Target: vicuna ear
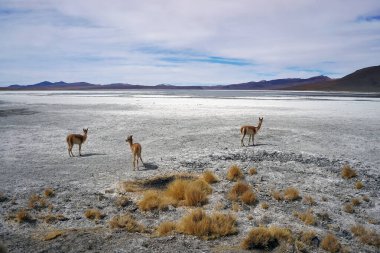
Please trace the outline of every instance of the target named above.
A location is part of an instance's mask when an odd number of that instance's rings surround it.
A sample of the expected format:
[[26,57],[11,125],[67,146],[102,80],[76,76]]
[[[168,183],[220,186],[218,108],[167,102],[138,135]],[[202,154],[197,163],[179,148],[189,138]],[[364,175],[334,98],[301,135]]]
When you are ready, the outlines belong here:
[[84,127],[83,129],[84,133],[86,130]]

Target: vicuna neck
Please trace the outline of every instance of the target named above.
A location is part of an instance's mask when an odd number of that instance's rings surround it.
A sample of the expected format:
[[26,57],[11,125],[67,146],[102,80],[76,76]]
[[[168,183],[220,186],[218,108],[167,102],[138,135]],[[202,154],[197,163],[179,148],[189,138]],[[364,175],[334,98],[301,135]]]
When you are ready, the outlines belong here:
[[259,123],[257,127],[257,131],[258,130],[261,128],[262,122],[263,121],[259,121]]
[[130,147],[132,150],[133,142],[132,140],[128,140],[128,142],[130,146]]

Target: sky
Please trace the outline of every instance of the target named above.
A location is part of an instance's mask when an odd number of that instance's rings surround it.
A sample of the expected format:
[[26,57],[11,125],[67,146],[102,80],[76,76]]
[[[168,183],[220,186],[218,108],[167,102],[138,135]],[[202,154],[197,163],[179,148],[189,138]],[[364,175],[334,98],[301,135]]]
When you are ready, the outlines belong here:
[[43,81],[88,82],[96,84],[125,83],[147,85],[167,84],[184,85],[205,85],[228,84],[284,78],[307,78],[319,75],[326,75],[333,78],[339,78],[361,68],[380,65],[380,0],[178,0],[0,0],[0,87],[15,84],[31,84]]

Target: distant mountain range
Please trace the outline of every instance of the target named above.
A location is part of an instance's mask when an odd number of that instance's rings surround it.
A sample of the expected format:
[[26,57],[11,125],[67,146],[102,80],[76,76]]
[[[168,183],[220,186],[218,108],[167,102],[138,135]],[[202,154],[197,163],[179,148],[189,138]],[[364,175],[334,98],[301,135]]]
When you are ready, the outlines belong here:
[[67,83],[62,81],[58,82],[52,82],[46,81],[30,85],[11,85],[7,87],[0,87],[0,90],[90,90],[113,89],[190,89],[225,90],[299,90],[334,91],[347,91],[370,92],[380,92],[380,66],[374,66],[355,71],[355,72],[338,79],[332,79],[326,76],[318,76],[305,79],[297,78],[279,79],[267,81],[251,82],[226,85],[204,86],[178,86],[166,84],[161,84],[154,86],[148,86],[120,83],[107,84],[103,85],[84,82]]

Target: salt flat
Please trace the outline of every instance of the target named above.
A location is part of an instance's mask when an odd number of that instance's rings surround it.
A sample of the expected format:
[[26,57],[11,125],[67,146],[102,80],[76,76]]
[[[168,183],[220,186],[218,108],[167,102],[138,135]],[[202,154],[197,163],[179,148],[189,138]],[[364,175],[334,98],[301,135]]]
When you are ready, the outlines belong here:
[[[329,231],[337,235],[343,245],[364,252],[376,252],[375,247],[362,244],[350,234],[350,226],[359,222],[379,232],[380,210],[379,202],[380,130],[379,97],[347,93],[339,94],[278,92],[207,91],[37,91],[33,92],[0,92],[0,139],[0,191],[9,199],[1,203],[0,238],[11,252],[39,251],[64,252],[76,252],[98,250],[115,252],[176,251],[180,250],[197,251],[210,251],[221,248],[236,251],[231,245],[237,246],[250,229],[262,223],[286,226],[296,232],[307,228],[314,229],[321,238]],[[142,195],[126,193],[134,202],[124,210],[118,209],[112,204],[117,194],[111,189],[116,189],[118,182],[177,172],[190,172],[201,173],[207,169],[215,172],[222,181],[213,186],[214,191],[204,209],[211,212],[220,201],[225,204],[224,212],[231,212],[231,202],[224,197],[233,184],[225,179],[226,170],[235,163],[246,172],[251,167],[257,167],[257,176],[246,176],[246,181],[252,185],[257,193],[259,202],[266,201],[271,205],[267,212],[258,205],[248,207],[242,206],[240,212],[234,212],[238,222],[238,235],[212,241],[205,241],[179,234],[162,238],[152,238],[148,235],[112,232],[106,225],[113,215],[127,211],[133,213],[139,221],[152,230],[163,220],[177,220],[189,210],[183,206],[166,212],[141,212],[135,207]],[[69,219],[50,226],[39,220],[32,224],[19,224],[9,219],[9,214],[27,206],[28,199],[32,193],[41,194],[46,187],[54,188],[57,196],[49,201],[54,205],[53,212],[63,214]],[[316,226],[308,227],[297,220],[291,213],[308,208],[300,201],[293,203],[277,202],[271,198],[270,192],[275,189],[281,190],[289,186],[297,187],[303,196],[312,195],[318,203],[312,208],[316,214],[329,213],[330,221],[319,220]],[[89,127],[88,140],[82,147],[83,157],[69,158],[65,136],[70,133],[81,133],[81,129]],[[240,125],[257,125],[259,116],[264,118],[263,125],[255,139],[256,146],[240,147]],[[142,157],[147,166],[139,171],[133,171],[130,150],[125,140],[128,134],[143,146]],[[40,240],[39,235],[56,228],[61,229],[87,229],[98,228],[100,232],[77,233],[60,237],[53,241]],[[82,216],[85,209],[93,207],[101,209],[107,216],[96,224]],[[363,203],[351,214],[342,211],[342,206],[353,198],[362,198],[365,194],[371,200]],[[345,164],[350,164],[357,172],[358,178],[350,180],[340,178],[340,168]],[[359,191],[353,186],[358,179],[366,186]],[[36,216],[48,211],[31,211]],[[73,153],[78,155],[78,146],[74,146]],[[248,220],[247,215],[253,215],[254,220]],[[73,243],[81,246],[72,247]]]

